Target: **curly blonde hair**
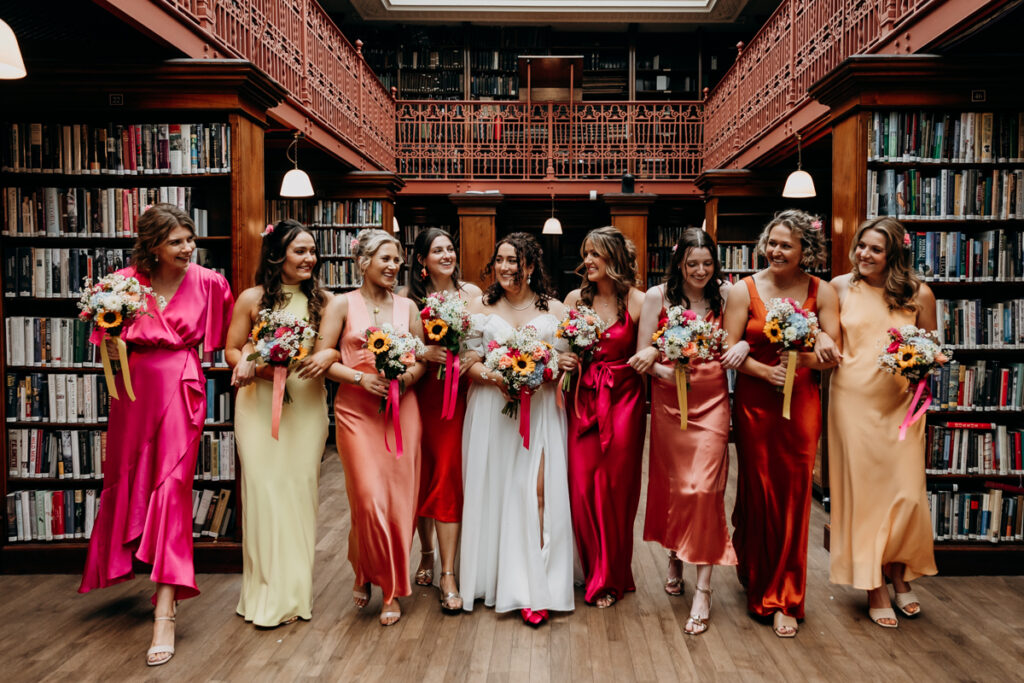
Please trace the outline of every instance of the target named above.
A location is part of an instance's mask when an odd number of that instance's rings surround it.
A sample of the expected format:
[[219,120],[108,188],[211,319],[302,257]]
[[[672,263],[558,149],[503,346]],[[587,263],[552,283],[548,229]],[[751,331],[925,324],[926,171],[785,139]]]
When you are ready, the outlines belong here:
[[789,229],[794,239],[799,240],[802,248],[802,255],[800,264],[804,270],[812,270],[824,266],[827,258],[827,251],[824,231],[821,218],[801,210],[790,209],[779,212],[767,223],[760,236],[757,245],[757,253],[763,257],[767,258],[766,251],[769,234],[773,228],[780,225]]
[[379,229],[366,229],[357,234],[357,243],[351,253],[355,257],[361,276],[371,263],[373,257],[382,246],[389,243],[394,244],[398,252],[401,266],[404,262],[403,244],[391,234]]

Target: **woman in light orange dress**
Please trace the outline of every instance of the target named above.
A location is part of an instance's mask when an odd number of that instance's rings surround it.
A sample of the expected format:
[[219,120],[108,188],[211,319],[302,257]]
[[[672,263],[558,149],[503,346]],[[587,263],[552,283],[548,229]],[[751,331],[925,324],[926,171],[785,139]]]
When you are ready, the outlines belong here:
[[916,577],[937,574],[924,466],[925,422],[922,418],[911,425],[903,442],[898,439],[899,427],[911,403],[907,380],[882,371],[876,364],[889,328],[911,324],[929,331],[936,328],[935,295],[909,268],[904,227],[893,218],[884,217],[864,222],[857,231],[850,254],[853,271],[833,280],[840,300],[843,361],[832,376],[828,420],[831,510],[830,581],[868,591],[869,617],[880,626],[894,629],[898,624],[883,577],[889,576],[894,584],[896,605],[908,618],[920,614],[920,602],[907,583]]
[[400,242],[382,230],[365,230],[359,233],[358,243],[353,252],[363,276],[361,288],[333,298],[324,315],[321,332],[324,339],[336,344],[340,333],[341,363],[332,364],[327,377],[339,383],[335,405],[336,441],[344,469],[351,519],[348,555],[355,574],[354,602],[361,609],[369,602],[371,584],[379,585],[384,596],[380,622],[386,626],[396,623],[402,615],[396,598],[412,593],[407,570],[415,522],[420,460],[421,427],[416,395],[408,390],[423,374],[426,368],[418,362],[399,378],[403,392],[398,406],[404,451],[398,456],[396,435],[387,416],[379,412],[381,399],[387,396],[389,383],[376,372],[372,353],[365,348],[367,327],[388,324],[399,330],[412,332],[422,339],[422,327],[416,307],[411,300],[391,293],[402,264]]

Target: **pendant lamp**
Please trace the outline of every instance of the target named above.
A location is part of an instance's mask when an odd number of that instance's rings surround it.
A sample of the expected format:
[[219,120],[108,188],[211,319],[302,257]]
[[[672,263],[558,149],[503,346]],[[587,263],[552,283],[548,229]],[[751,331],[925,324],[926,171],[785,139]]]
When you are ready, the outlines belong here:
[[283,197],[310,197],[315,194],[309,177],[305,172],[298,168],[297,159],[297,143],[303,133],[296,131],[286,153],[286,157],[294,164],[294,168],[288,171],[283,178],[279,194]]
[[27,75],[20,49],[14,32],[6,22],[0,19],[0,79],[20,79]]
[[562,226],[559,220],[554,215],[554,196],[552,193],[551,198],[552,204],[551,213],[551,217],[546,220],[543,226],[542,234],[549,235],[559,235],[563,234]]
[[812,177],[807,172],[802,170],[801,136],[797,133],[798,168],[788,176],[782,195],[787,198],[806,198],[815,197],[816,193]]

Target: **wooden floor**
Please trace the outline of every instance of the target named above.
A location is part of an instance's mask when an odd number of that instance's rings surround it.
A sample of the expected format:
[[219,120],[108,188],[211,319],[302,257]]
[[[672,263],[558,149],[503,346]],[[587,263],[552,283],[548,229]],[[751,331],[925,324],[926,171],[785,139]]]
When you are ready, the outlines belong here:
[[867,620],[864,593],[827,584],[828,555],[820,545],[825,514],[817,503],[813,505],[806,619],[796,639],[778,640],[769,628],[748,617],[734,569],[717,570],[713,578],[714,602],[709,632],[697,638],[683,634],[695,573],[687,566],[685,597],[672,599],[662,591],[666,559],[664,550],[640,541],[644,509],[637,518],[634,569],[638,589],[609,610],[586,607],[578,590],[576,612],[555,615],[550,625],[535,630],[525,627],[516,614],[498,615],[479,604],[471,615],[445,616],[439,611],[436,591],[420,588],[402,602],[404,618],[392,628],[378,626],[379,590],[366,610],[357,611],[350,600],[353,575],[346,558],[347,511],[342,470],[333,450],[323,462],[313,620],[275,629],[256,629],[234,614],[240,581],[239,575],[200,575],[202,595],[181,605],[177,625],[177,656],[166,666],[150,669],[143,665],[151,629],[148,580],[140,579],[83,596],[76,595],[78,576],[0,576],[0,678],[7,681],[66,680],[191,680],[282,681],[309,679],[340,681],[567,681],[788,680],[868,681],[1021,680],[1024,660],[1024,577],[930,578],[916,582],[925,614],[914,621],[903,619],[897,631],[881,629]]

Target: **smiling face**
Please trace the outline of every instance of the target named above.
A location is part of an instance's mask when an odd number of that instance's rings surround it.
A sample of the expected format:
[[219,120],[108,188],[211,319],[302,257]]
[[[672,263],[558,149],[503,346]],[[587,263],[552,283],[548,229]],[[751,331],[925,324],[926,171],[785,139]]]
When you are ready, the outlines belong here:
[[604,279],[607,275],[607,268],[608,262],[607,258],[598,251],[593,241],[588,239],[584,245],[583,263],[585,275],[589,281],[596,282]]
[[884,277],[888,268],[887,257],[887,240],[884,232],[873,229],[867,229],[862,232],[854,249],[855,266],[860,277],[869,280],[876,280]]
[[179,226],[170,231],[166,240],[154,251],[158,264],[163,266],[184,269],[188,266],[195,248],[195,237],[192,231],[185,227]]
[[373,255],[364,273],[364,277],[372,283],[385,288],[393,289],[402,264],[402,260],[394,243],[390,242],[384,242]]
[[680,263],[680,267],[683,277],[686,286],[696,292],[702,292],[714,273],[714,261],[709,249],[705,247],[693,247],[688,249]]
[[[498,284],[507,292],[517,292],[525,285],[533,271],[533,267],[521,264],[517,256],[516,251],[512,244],[505,242],[498,247],[495,257],[493,267]],[[522,277],[516,283],[516,275],[522,269]]]
[[286,284],[297,284],[312,277],[313,270],[317,262],[317,257],[315,241],[309,233],[302,231],[287,246],[284,260],[282,264],[282,282]]
[[433,240],[425,257],[420,257],[420,262],[427,270],[431,277],[443,279],[453,277],[457,261],[455,248],[451,240],[447,236],[441,235]]
[[799,240],[795,239],[790,229],[781,223],[771,227],[765,247],[765,255],[767,259],[769,269],[779,274],[795,271],[800,268],[803,252],[802,246]]

